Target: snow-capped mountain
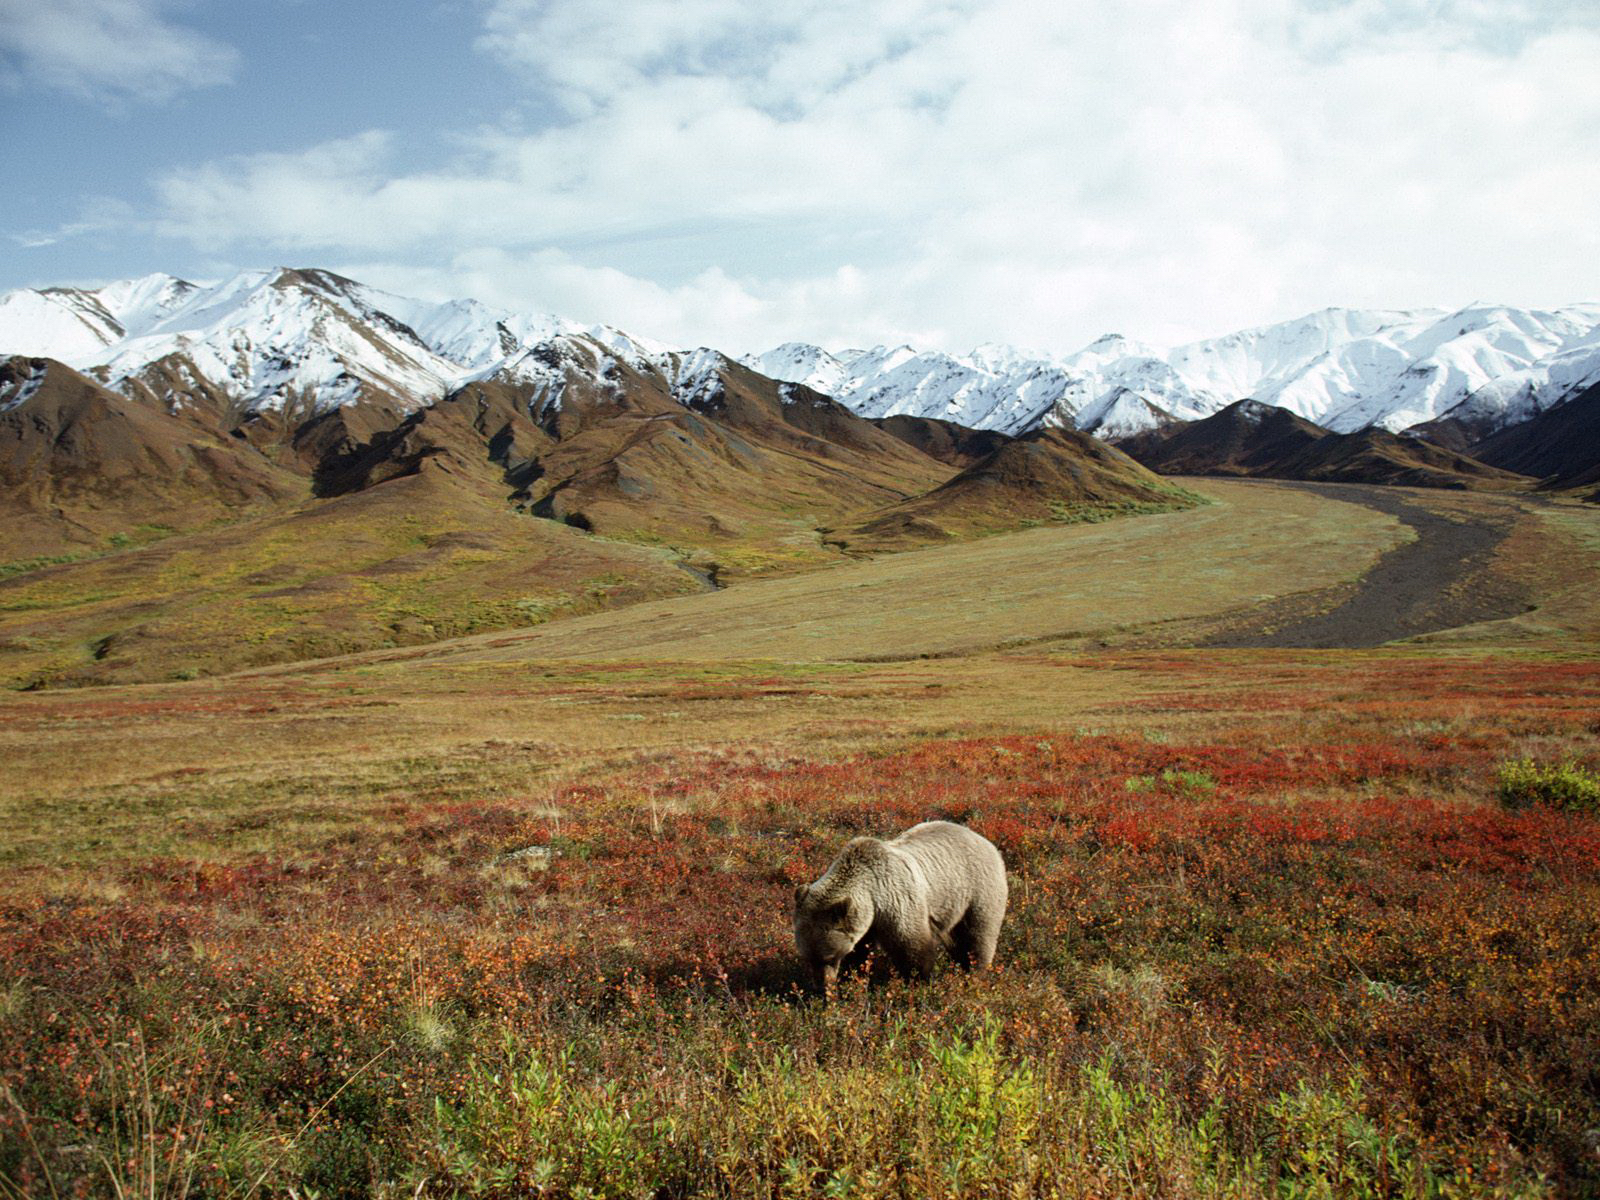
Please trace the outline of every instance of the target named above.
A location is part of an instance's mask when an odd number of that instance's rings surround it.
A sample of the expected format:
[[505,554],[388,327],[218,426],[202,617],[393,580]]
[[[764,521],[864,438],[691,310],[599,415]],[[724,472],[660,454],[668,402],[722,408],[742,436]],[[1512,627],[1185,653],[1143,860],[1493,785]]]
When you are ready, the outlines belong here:
[[[1275,404],[1339,433],[1374,426],[1395,431],[1447,416],[1483,433],[1530,418],[1600,380],[1600,304],[1539,311],[1477,304],[1457,311],[1328,309],[1293,320],[1165,349],[1110,334],[1069,355],[1048,355],[992,344],[958,355],[899,346],[837,352],[794,342],[742,361],[763,374],[832,396],[863,417],[911,414],[1014,435],[1043,426],[1069,426],[1114,439],[1177,420],[1201,419],[1244,397]],[[585,326],[553,315],[498,310],[470,299],[431,302],[390,294],[323,270],[249,271],[207,287],[159,274],[93,289],[18,290],[0,296],[0,353],[55,357],[120,391],[178,409],[202,399],[235,415],[292,410],[304,417],[369,399],[403,413],[430,404],[469,382],[495,378],[532,386],[540,408],[559,406],[564,388],[576,377],[602,388],[622,370],[661,377],[678,399],[703,401],[725,359],[714,350],[684,351],[604,326]]]
[[[220,394],[241,411],[269,411],[309,399],[314,411],[336,406],[375,391],[405,403],[422,404],[439,397],[464,366],[433,349],[404,320],[389,313],[385,296],[325,272],[279,270],[242,273],[214,286],[201,287],[161,274],[89,291],[74,289],[12,292],[0,299],[0,342],[16,352],[54,357],[120,391],[147,389],[178,408],[186,402],[185,382],[201,394]],[[455,336],[475,350],[483,332],[462,335],[441,312],[435,322],[443,339]]]
[[149,394],[179,408],[193,395],[219,395],[237,412],[272,412],[293,405],[311,414],[376,396],[404,411],[429,404],[467,382],[504,372],[514,378],[557,378],[561,373],[531,352],[567,340],[583,343],[590,365],[618,355],[637,362],[667,350],[606,327],[587,328],[555,316],[499,311],[473,300],[426,302],[387,293],[324,271],[279,269],[242,273],[215,285],[199,286],[162,274],[94,289],[19,290],[0,296],[0,344],[7,352],[56,358],[120,391]]
[[934,351],[919,352],[908,346],[846,351],[836,356],[811,345],[789,344],[743,361],[764,375],[804,385],[835,398],[860,415],[872,418],[903,414],[934,417],[971,427],[1015,434],[1038,426],[1074,380],[1057,364],[988,346],[961,357]]
[[1442,419],[1459,421],[1474,429],[1488,434],[1532,419],[1600,382],[1600,324],[1566,340],[1557,352],[1528,366],[1507,372],[1485,383],[1443,414]]
[[1576,305],[1554,311],[1474,305],[1454,312],[1327,309],[1303,318],[1160,350],[1109,334],[1074,354],[1049,358],[987,347],[959,356],[900,347],[830,353],[793,342],[745,360],[761,372],[828,391],[864,416],[907,414],[1014,433],[1043,425],[1070,425],[1108,437],[1124,436],[1168,421],[1201,419],[1244,397],[1277,405],[1340,433],[1373,426],[1396,431],[1449,414],[1491,428],[1532,417],[1600,379],[1600,305]]

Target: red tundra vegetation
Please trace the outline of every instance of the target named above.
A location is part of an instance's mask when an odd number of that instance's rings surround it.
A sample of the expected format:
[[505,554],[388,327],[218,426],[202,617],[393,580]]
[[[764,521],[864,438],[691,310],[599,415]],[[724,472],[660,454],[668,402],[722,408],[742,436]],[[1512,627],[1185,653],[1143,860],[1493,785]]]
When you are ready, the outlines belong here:
[[[50,893],[21,872],[0,907],[0,1190],[12,1195],[651,1196],[1576,1196],[1600,1190],[1600,818],[1545,805],[1505,808],[1494,793],[1500,763],[1544,751],[1593,768],[1600,743],[1595,665],[1397,661],[1333,670],[1141,659],[1137,670],[1171,675],[1174,691],[1142,704],[1144,728],[904,741],[832,761],[756,745],[662,759],[513,796],[461,793],[396,803],[394,822],[321,845],[217,861],[124,860],[79,894]],[[968,823],[1002,848],[1013,882],[997,971],[909,984],[870,969],[851,978],[831,1007],[802,991],[788,934],[788,897],[854,833],[889,834],[935,816]]]

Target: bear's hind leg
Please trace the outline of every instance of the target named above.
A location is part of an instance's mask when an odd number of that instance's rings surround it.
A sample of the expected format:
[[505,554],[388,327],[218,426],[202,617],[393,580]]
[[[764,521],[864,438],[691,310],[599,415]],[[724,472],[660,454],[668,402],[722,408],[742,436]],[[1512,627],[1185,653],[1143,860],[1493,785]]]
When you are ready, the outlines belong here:
[[957,942],[965,947],[965,964],[980,971],[992,966],[1005,910],[994,911],[981,905],[974,905],[969,911],[957,933]]
[[972,915],[970,909],[949,931],[944,939],[946,948],[954,962],[965,970],[971,968],[975,960],[976,952],[972,929]]

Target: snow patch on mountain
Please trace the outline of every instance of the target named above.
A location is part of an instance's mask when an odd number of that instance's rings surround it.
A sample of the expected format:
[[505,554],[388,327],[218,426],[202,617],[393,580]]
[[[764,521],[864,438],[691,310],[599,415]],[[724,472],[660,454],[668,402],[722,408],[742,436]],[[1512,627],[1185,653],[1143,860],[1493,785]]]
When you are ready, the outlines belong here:
[[68,289],[22,289],[0,295],[0,353],[48,356],[73,364],[92,358],[123,336],[123,330],[111,313],[90,294]]
[[243,272],[212,285],[200,286],[166,275],[153,275],[88,291],[76,289],[22,290],[0,296],[0,348],[57,358],[123,391],[139,380],[168,391],[174,378],[220,389],[244,412],[272,411],[294,403],[322,411],[377,395],[408,409],[431,403],[467,381],[512,364],[533,345],[585,331],[579,324],[544,314],[502,312],[468,299],[435,303],[393,295],[325,271],[276,269]]
[[[746,357],[745,364],[768,377],[802,385],[825,395],[838,396],[849,376],[843,363],[822,348],[802,343],[786,343],[763,354]],[[846,356],[859,352],[846,352]]]
[[[1579,314],[1579,328],[1564,339],[1555,351],[1539,361],[1492,378],[1440,415],[1447,418],[1457,419],[1490,432],[1528,420],[1600,382],[1600,304],[1564,311]],[[1588,329],[1581,328],[1585,313],[1592,323]]]
[[18,378],[7,380],[0,380],[0,413],[16,408],[27,402],[40,388],[45,381],[46,369],[29,364],[25,373],[20,373]]
[[731,361],[720,352],[707,348],[699,348],[672,358],[666,365],[674,399],[690,408],[703,408],[714,402],[721,394],[723,387],[721,373]]
[[937,418],[972,427],[1017,432],[1037,424],[1048,411],[1062,383],[1054,367],[990,346],[960,357],[933,351],[919,352],[906,345],[830,354],[815,347],[792,344],[743,360],[751,368],[786,382],[798,383],[835,398],[860,415],[874,418],[905,414]]

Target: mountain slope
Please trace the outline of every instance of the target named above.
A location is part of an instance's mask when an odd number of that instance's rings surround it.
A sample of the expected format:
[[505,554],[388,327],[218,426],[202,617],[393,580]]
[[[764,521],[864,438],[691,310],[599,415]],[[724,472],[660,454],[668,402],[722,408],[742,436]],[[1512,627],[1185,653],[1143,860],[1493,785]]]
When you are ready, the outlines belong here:
[[1503,490],[1526,486],[1531,481],[1419,439],[1372,428],[1349,434],[1333,434],[1286,410],[1246,399],[1200,421],[1143,434],[1120,441],[1117,445],[1145,465],[1164,474],[1223,475],[1489,490]]
[[475,382],[327,467],[318,486],[338,492],[414,471],[424,459],[499,489],[529,511],[597,533],[670,543],[726,575],[830,558],[814,533],[818,523],[928,490],[949,476],[952,469],[802,386],[776,383],[712,351],[672,357],[664,364],[614,358],[586,336],[566,336],[544,345],[539,375],[530,364]]
[[102,548],[108,538],[130,538],[139,526],[158,526],[165,531],[188,528],[301,497],[305,485],[237,441],[216,436],[109,390],[61,363],[46,359],[13,357],[0,363],[0,503],[5,530],[0,549],[10,559]]
[[0,345],[68,339],[80,365],[141,404],[210,436],[243,443],[282,467],[309,476],[317,495],[336,496],[416,472],[424,459],[455,473],[495,504],[510,497],[536,513],[605,532],[688,545],[745,540],[761,566],[815,555],[815,522],[916,494],[942,481],[951,470],[824,397],[768,379],[713,351],[682,352],[601,326],[586,329],[557,318],[500,312],[471,301],[422,302],[391,295],[323,270],[279,269],[245,273],[205,288],[161,275],[95,290],[13,293],[0,306]]
[[1163,474],[1217,475],[1272,475],[1282,470],[1286,464],[1329,435],[1326,430],[1286,410],[1251,400],[1241,400],[1202,420],[1140,434],[1117,442],[1118,447],[1146,466]]
[[1523,423],[1510,426],[1473,445],[1473,454],[1495,467],[1541,478],[1543,488],[1553,490],[1584,487],[1600,482],[1600,383],[1586,388],[1580,395]]
[[1471,457],[1438,447],[1423,440],[1373,428],[1346,435],[1333,434],[1325,437],[1282,465],[1280,478],[1474,490],[1502,491],[1526,489],[1533,482],[1524,476],[1494,468]]
[[874,553],[1056,521],[1098,520],[1115,515],[1182,508],[1199,502],[1199,498],[1170,485],[1113,446],[1073,430],[1045,429],[1009,441],[931,491],[869,513],[857,521],[828,531],[828,540],[852,553]]
[[898,415],[876,419],[873,424],[938,461],[960,468],[971,466],[1004,445],[1009,439],[1007,435],[995,431],[974,429],[939,419]]
[[0,579],[0,687],[65,686],[181,678],[527,625],[652,598],[705,590],[708,585],[659,549],[592,538],[566,526],[486,504],[476,488],[427,461],[414,473],[352,493],[162,540],[149,546]]

